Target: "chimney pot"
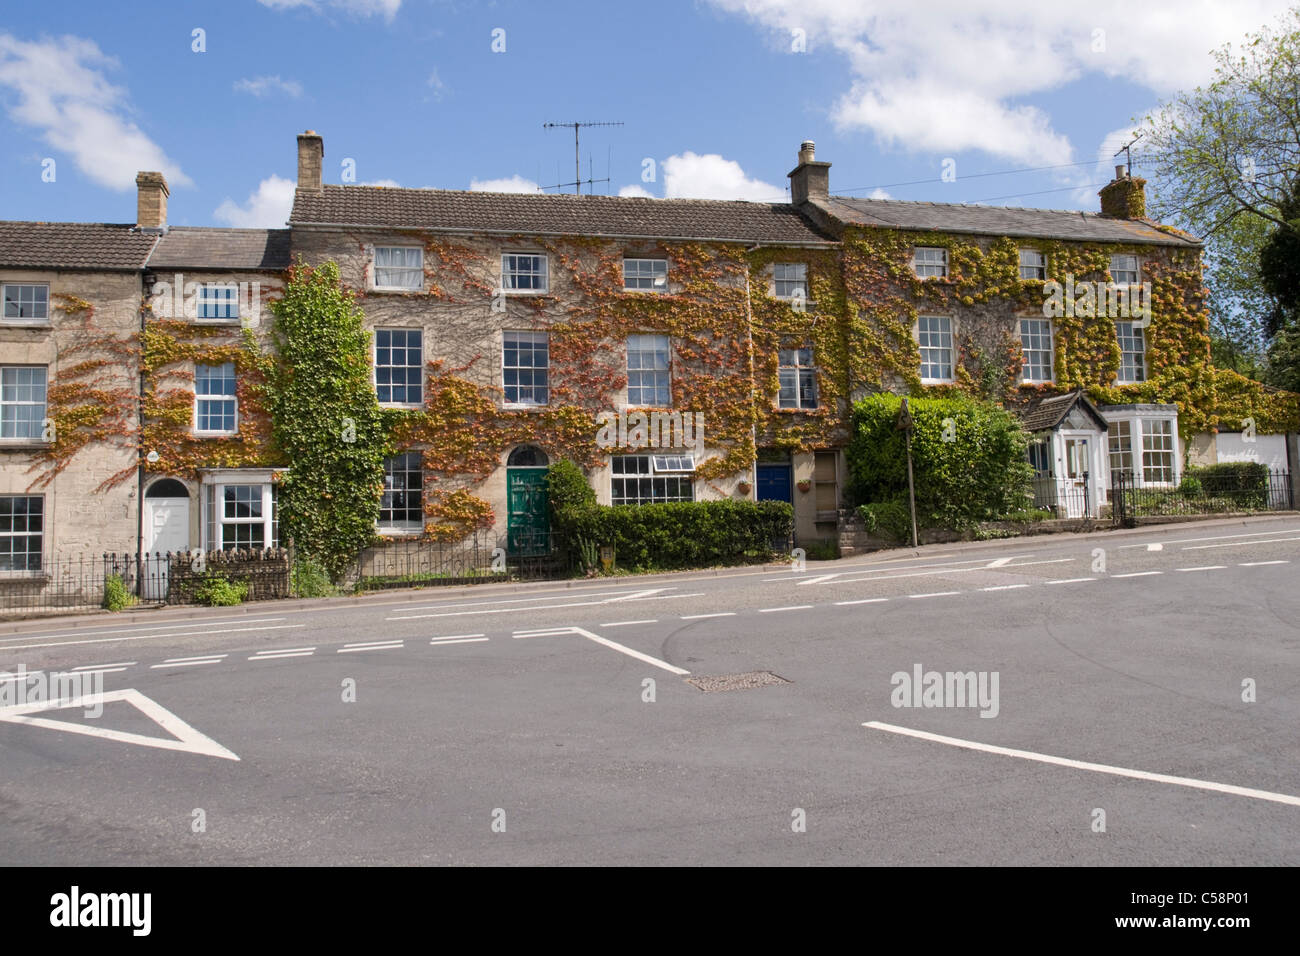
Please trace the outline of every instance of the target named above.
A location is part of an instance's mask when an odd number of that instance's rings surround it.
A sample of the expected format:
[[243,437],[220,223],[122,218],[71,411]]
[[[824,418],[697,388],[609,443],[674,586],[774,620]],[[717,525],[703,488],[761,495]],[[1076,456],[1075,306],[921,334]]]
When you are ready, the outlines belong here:
[[137,194],[137,227],[143,230],[165,231],[167,218],[167,202],[169,191],[163,172],[155,171],[141,171],[136,176]]
[[323,181],[323,140],[321,136],[311,129],[297,136],[298,151],[297,189],[321,190]]
[[798,155],[798,164],[794,170],[787,175],[791,181],[791,199],[796,206],[812,200],[829,200],[829,170],[831,163],[815,161],[815,143],[810,139],[801,143]]
[[1124,165],[1115,165],[1115,179],[1119,180],[1127,178],[1126,175],[1126,169]]

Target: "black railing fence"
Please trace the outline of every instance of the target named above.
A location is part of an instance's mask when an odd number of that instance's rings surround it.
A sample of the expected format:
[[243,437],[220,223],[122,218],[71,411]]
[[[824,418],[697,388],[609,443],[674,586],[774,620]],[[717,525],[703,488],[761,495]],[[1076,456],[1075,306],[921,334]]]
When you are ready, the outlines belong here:
[[1066,479],[1044,476],[1034,478],[1032,484],[1033,508],[1051,512],[1055,518],[1072,518],[1095,517],[1094,509],[1098,503],[1091,498],[1089,474],[1085,472],[1080,480]]
[[1177,486],[1144,485],[1127,471],[1113,474],[1110,492],[1111,517],[1114,524],[1132,528],[1141,518],[1168,516],[1204,516],[1257,513],[1293,510],[1297,504],[1290,474],[1283,471],[1271,471],[1266,474],[1241,482],[1183,481]]
[[569,558],[560,551],[554,532],[526,532],[512,531],[507,537],[480,532],[458,542],[432,541],[416,537],[387,539],[362,550],[340,583],[346,589],[365,590],[480,583],[508,580],[549,578],[567,576],[571,565]]

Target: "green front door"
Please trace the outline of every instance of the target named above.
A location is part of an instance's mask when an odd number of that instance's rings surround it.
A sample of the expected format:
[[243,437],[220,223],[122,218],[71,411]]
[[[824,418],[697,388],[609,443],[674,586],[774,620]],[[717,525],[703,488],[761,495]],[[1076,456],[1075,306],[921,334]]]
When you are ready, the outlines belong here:
[[508,500],[508,548],[510,556],[529,556],[546,554],[550,551],[549,530],[549,514],[546,481],[547,467],[525,467],[521,468],[507,468]]

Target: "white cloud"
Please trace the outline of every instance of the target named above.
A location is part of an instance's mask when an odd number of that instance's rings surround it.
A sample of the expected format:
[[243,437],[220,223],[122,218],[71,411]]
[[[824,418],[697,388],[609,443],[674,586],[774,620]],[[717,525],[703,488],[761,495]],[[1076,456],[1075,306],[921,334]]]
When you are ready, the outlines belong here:
[[273,175],[261,182],[242,207],[227,197],[214,212],[214,218],[226,225],[239,228],[282,228],[290,215],[296,184],[291,180]]
[[258,0],[262,5],[274,9],[306,8],[320,13],[322,7],[335,8],[356,16],[365,17],[377,15],[382,16],[390,22],[401,7],[402,0]]
[[[788,51],[793,28],[806,31],[810,54],[825,45],[846,57],[854,79],[831,111],[832,119],[843,129],[870,129],[885,143],[922,151],[956,152],[970,148],[1033,165],[1067,162],[1073,157],[1070,141],[1053,127],[1052,117],[1024,100],[1089,76],[1126,79],[1149,89],[1159,99],[1209,79],[1214,65],[1209,51],[1272,22],[1288,8],[1290,0],[1235,0],[1230,4],[1209,0],[1096,0],[1086,6],[1032,2],[936,0],[923,4],[899,4],[883,0],[709,0],[715,7],[750,18],[771,32],[775,42]],[[1091,108],[1129,112],[1123,103],[1099,102]]]
[[639,185],[628,185],[620,188],[617,195],[621,197],[652,198],[656,198],[654,195]]
[[666,198],[741,199],[756,201],[781,202],[785,196],[785,189],[746,176],[740,164],[716,154],[699,155],[689,151],[666,158],[661,165]]
[[368,186],[392,188],[401,188],[401,184],[394,180],[385,178],[373,181],[365,181],[359,185]]
[[892,198],[890,194],[884,189],[877,187],[869,194],[868,199],[877,200],[887,200]]
[[93,41],[70,36],[25,43],[9,34],[0,33],[0,87],[7,87],[17,94],[6,103],[7,113],[17,123],[37,129],[42,140],[54,150],[70,154],[76,167],[96,183],[117,190],[132,189],[137,171],[154,170],[163,172],[172,186],[193,184],[189,177],[129,117],[131,109],[126,92],[108,81],[105,73],[120,66],[116,59],[103,53]]
[[236,92],[244,92],[260,98],[275,93],[282,93],[296,99],[304,93],[301,84],[292,80],[283,80],[278,74],[251,78],[244,78],[236,81],[233,87]]
[[472,179],[470,186],[470,191],[480,191],[510,193],[542,193],[541,187],[535,182],[516,174],[510,177],[486,180]]

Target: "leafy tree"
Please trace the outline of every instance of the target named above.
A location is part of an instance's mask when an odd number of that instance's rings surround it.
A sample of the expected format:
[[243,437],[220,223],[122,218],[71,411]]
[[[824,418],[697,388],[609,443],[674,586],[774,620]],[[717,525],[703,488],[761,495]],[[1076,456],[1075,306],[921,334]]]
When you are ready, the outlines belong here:
[[331,261],[314,268],[299,261],[290,271],[283,297],[270,305],[274,316],[272,336],[278,358],[269,372],[267,403],[272,417],[274,441],[292,466],[281,478],[279,502],[281,540],[292,537],[301,554],[319,563],[336,581],[351,558],[373,539],[383,488],[383,460],[389,449],[384,421],[370,380],[370,338],[352,292],[342,289],[337,266]]

